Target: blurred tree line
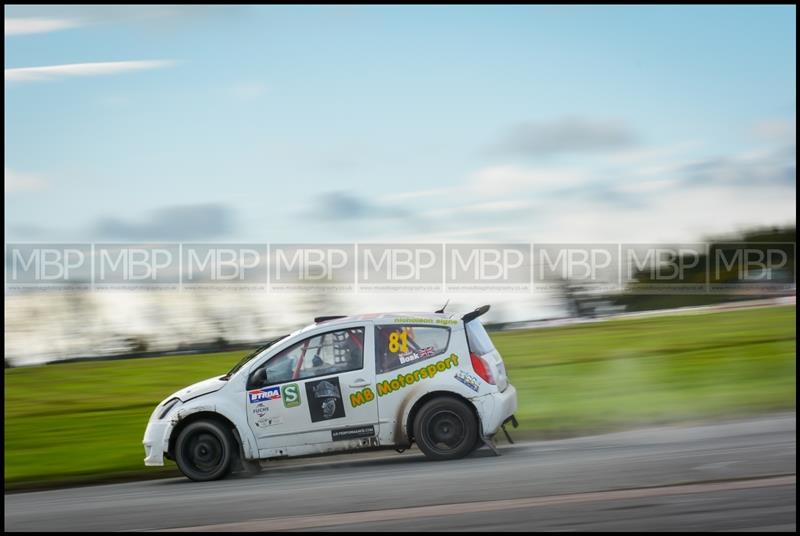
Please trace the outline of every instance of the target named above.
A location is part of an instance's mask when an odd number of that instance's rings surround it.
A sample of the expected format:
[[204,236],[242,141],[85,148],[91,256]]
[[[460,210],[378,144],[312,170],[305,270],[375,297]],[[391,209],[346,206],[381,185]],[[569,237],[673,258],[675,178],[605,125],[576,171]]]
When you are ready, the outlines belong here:
[[[710,289],[706,292],[690,293],[670,292],[667,285],[675,285],[675,281],[658,279],[651,265],[635,271],[633,281],[622,293],[604,296],[611,304],[623,307],[630,312],[691,306],[710,305],[732,301],[757,299],[795,294],[795,260],[796,226],[752,229],[732,238],[719,238],[709,240],[708,254],[697,257],[670,260],[683,260],[683,265],[689,267],[683,273],[681,284],[704,286],[710,274]],[[774,256],[777,249],[785,255],[786,262],[777,270],[766,273],[754,272],[752,268],[759,265],[758,261],[746,267],[748,259],[740,252],[748,251],[753,259],[766,258],[769,249]],[[665,288],[664,292],[658,292],[659,285]],[[713,285],[720,285],[716,290]]]

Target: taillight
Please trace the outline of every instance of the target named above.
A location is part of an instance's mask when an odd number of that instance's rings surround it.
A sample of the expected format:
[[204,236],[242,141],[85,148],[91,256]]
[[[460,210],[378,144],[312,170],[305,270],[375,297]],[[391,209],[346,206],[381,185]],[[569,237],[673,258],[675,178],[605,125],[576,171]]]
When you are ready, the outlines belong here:
[[495,381],[491,371],[491,369],[487,361],[473,352],[471,352],[470,355],[472,365],[475,372],[477,374],[485,381],[490,384],[494,385]]

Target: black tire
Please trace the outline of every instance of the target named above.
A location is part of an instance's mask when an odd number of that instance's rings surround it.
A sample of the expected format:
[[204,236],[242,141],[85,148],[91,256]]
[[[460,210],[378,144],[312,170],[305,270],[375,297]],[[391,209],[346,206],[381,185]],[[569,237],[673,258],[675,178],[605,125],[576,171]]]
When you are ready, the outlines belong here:
[[471,453],[478,440],[478,424],[474,414],[464,402],[455,398],[441,397],[429,401],[420,409],[415,418],[414,425],[414,432],[415,440],[420,449],[430,460],[449,460],[461,458]]
[[175,445],[175,458],[180,471],[187,477],[195,481],[208,481],[215,480],[225,477],[230,471],[235,449],[234,441],[229,432],[220,424],[212,420],[204,420],[191,423],[180,432]]
[[485,445],[484,441],[477,433],[476,435],[476,439],[470,451],[470,452],[474,452],[478,450]]

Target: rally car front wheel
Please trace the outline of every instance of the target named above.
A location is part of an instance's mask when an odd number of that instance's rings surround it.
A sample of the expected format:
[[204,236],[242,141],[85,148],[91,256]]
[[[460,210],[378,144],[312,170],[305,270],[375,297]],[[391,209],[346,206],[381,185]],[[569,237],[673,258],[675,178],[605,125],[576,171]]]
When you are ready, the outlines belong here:
[[461,458],[472,452],[478,438],[478,425],[474,414],[464,402],[454,398],[444,397],[434,399],[426,403],[417,414],[414,423],[414,434],[416,442],[422,452],[429,458],[435,460],[447,460]]
[[229,432],[216,422],[209,420],[190,423],[180,433],[176,441],[175,456],[176,462],[181,472],[190,479],[197,481],[208,481],[222,478],[227,475],[230,470],[234,452],[234,442]]

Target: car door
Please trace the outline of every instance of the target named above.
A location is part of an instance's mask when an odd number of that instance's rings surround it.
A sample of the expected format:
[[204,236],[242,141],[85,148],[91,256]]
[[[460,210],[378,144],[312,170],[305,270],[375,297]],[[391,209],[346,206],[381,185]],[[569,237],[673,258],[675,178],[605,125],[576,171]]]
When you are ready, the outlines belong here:
[[251,370],[245,394],[248,422],[257,439],[261,457],[305,453],[298,447],[327,445],[326,450],[353,448],[352,439],[375,438],[378,416],[374,382],[374,360],[366,357],[373,355],[374,337],[371,330],[363,323],[316,331]]

